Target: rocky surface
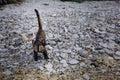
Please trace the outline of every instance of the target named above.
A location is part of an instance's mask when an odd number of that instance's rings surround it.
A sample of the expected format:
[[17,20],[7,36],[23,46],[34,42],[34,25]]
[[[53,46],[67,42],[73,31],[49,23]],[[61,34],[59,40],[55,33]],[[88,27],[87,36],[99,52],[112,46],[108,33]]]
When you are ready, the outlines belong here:
[[[120,7],[119,3],[113,1],[111,2],[106,1],[104,2],[86,2],[82,3],[68,2],[62,2],[58,0],[42,0],[36,1],[30,0],[26,0],[26,2],[19,4],[13,4],[4,6],[0,8],[0,80],[119,80],[120,78]],[[36,16],[34,10],[35,8],[39,10],[42,20],[43,27],[46,33],[46,39],[47,45],[46,47],[49,54],[50,59],[47,61],[44,60],[42,55],[38,61],[33,61],[32,45],[32,41],[35,37],[38,27]]]

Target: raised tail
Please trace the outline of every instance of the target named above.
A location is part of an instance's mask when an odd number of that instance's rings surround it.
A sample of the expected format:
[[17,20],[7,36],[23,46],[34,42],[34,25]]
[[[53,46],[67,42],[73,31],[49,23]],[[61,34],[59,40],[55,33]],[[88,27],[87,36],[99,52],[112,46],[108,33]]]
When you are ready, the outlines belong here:
[[34,9],[36,13],[38,20],[39,30],[42,30],[42,26],[41,21],[38,10],[36,9]]

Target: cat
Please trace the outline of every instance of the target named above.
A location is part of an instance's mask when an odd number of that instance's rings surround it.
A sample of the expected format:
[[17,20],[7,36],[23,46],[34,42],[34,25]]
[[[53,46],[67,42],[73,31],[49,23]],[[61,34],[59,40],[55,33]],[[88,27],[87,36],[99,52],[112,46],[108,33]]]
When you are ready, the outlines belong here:
[[43,53],[44,59],[47,59],[45,60],[49,59],[48,56],[45,46],[46,46],[46,40],[45,42],[46,36],[44,30],[43,31],[41,21],[38,10],[36,9],[34,9],[36,13],[38,21],[39,28],[37,34],[36,33],[36,38],[34,42],[34,40],[32,41],[33,45],[34,59],[36,62],[38,59],[38,55],[39,51],[41,53]]

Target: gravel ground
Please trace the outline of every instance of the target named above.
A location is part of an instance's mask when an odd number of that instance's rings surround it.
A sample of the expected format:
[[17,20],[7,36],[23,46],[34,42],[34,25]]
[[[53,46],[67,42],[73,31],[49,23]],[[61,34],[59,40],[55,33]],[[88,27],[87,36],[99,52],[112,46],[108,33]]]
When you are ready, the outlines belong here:
[[[120,80],[120,6],[120,2],[109,1],[97,2],[96,1],[92,2],[85,2],[81,3],[71,2],[62,2],[58,0],[43,0],[35,1],[31,0],[27,0],[21,4],[11,4],[0,8],[0,65],[0,80]],[[46,33],[46,40],[47,44],[46,48],[50,59],[47,61],[44,60],[42,55],[38,61],[34,61],[33,59],[32,44],[32,40],[35,39],[35,35],[37,31],[38,27],[36,15],[33,9],[38,9],[40,13],[42,20],[43,28]]]

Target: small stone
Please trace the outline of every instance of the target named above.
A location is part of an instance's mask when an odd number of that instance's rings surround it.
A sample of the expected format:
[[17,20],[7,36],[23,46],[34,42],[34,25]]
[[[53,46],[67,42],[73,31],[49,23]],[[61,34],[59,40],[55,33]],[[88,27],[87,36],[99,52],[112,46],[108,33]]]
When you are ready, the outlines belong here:
[[58,15],[56,14],[52,14],[52,17],[56,17]]
[[94,55],[89,55],[88,59],[92,61],[93,62],[97,60],[97,57]]
[[73,65],[78,64],[80,62],[78,60],[74,59],[69,59],[69,63]]
[[14,46],[19,46],[23,43],[21,39],[16,39],[15,42]]
[[88,51],[85,50],[85,51],[79,53],[80,56],[85,58],[86,56],[87,58],[88,53],[87,55]]
[[66,61],[67,60],[62,60],[59,62],[63,64],[63,67],[67,67],[68,65]]
[[114,58],[117,60],[120,60],[120,57],[115,55],[114,54]]
[[96,46],[95,49],[96,50],[102,50],[103,48],[103,47],[99,45],[100,46]]
[[49,41],[50,44],[55,45],[57,43],[54,41]]
[[1,58],[0,61],[1,62],[5,61],[5,59],[3,58]]
[[86,57],[87,55],[85,51],[81,48],[80,47],[76,47],[75,50],[78,54],[79,53],[80,56],[82,57]]
[[[61,37],[61,35],[57,34],[52,35],[57,39]],[[57,40],[56,39],[56,41],[57,41]],[[59,41],[59,40],[58,39],[58,41]]]
[[68,30],[65,26],[64,28],[65,32],[68,32]]
[[114,51],[108,49],[104,49],[105,52],[109,55],[113,55],[114,53]]
[[85,80],[83,78],[79,76],[79,77],[74,80]]
[[39,66],[39,69],[41,70],[45,69],[41,66]]
[[58,53],[56,53],[56,56],[60,56],[60,54]]
[[48,36],[49,38],[53,38],[53,34],[51,33],[49,33]]
[[8,76],[12,74],[13,73],[9,70],[4,71],[6,72],[2,72],[7,75],[8,75]]
[[47,49],[52,50],[54,48],[49,45],[46,45],[46,48],[49,48]]
[[83,73],[83,77],[85,80],[89,80],[90,78],[88,74],[86,72],[84,75]]
[[108,44],[106,43],[101,43],[99,44],[105,48],[108,48]]
[[115,43],[120,44],[120,39],[119,38],[115,38],[114,42],[115,40]]
[[85,63],[83,62],[81,62],[80,65],[82,67],[86,67]]
[[60,63],[66,63],[66,60],[61,60]]
[[100,30],[96,28],[96,29],[93,30],[97,33],[107,33],[104,31],[100,31]]
[[16,65],[20,65],[19,64],[18,62],[16,62],[12,64]]
[[116,60],[120,60],[120,51],[117,51],[114,56],[114,57]]
[[120,56],[120,51],[118,51],[114,54]]
[[61,53],[60,56],[65,59],[69,58],[68,57],[68,54],[66,53]]
[[24,45],[21,46],[22,49],[26,49],[26,46]]
[[79,38],[79,37],[76,33],[75,35],[74,33],[73,38]]
[[23,35],[21,35],[23,40],[26,41],[30,40],[29,39],[27,36],[22,34]]
[[75,47],[74,49],[78,52],[83,52],[83,49],[80,47]]
[[71,53],[72,52],[71,49],[62,49],[61,51],[65,53]]
[[43,66],[41,64],[37,63],[34,65],[34,66],[39,69],[42,70],[44,70]]
[[82,33],[80,36],[81,41],[82,40],[86,39],[85,38],[85,37]]
[[115,63],[113,57],[108,56],[109,65],[110,63],[111,65]]
[[49,62],[49,63],[45,65],[45,68],[50,72],[52,72],[53,71],[53,67],[52,69],[53,65]]
[[4,37],[1,33],[0,35],[0,39],[4,38]]

